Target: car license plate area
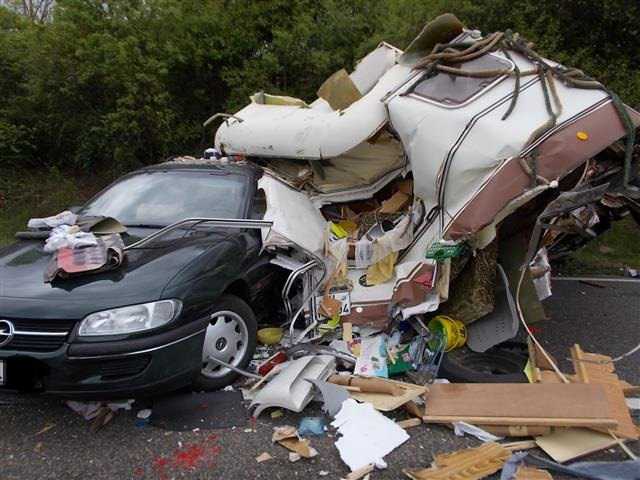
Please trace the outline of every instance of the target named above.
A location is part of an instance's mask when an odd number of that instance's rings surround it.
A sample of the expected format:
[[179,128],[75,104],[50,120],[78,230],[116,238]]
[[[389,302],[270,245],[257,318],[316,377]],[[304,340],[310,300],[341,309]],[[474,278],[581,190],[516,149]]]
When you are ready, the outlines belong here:
[[6,365],[5,361],[1,360],[0,361],[0,386],[4,386],[6,381]]
[[[342,316],[351,314],[350,291],[338,291],[336,292],[331,292],[330,296],[341,303],[341,308],[340,315]],[[316,309],[318,318],[325,318],[327,317],[320,312],[320,305],[322,301],[323,296],[317,296],[316,299]]]

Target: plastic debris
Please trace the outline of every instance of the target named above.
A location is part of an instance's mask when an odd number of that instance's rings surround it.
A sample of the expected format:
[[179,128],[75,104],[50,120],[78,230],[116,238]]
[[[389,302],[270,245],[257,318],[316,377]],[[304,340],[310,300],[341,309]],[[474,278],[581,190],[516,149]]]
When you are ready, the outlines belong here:
[[311,382],[319,389],[324,402],[322,410],[332,417],[336,415],[342,406],[342,403],[349,398],[349,392],[344,387],[324,381],[314,380],[308,380]]
[[70,211],[66,210],[53,216],[42,218],[32,218],[28,220],[27,227],[30,229],[44,229],[49,228],[49,229],[57,227],[61,225],[73,225],[76,223],[78,216]]
[[442,240],[431,245],[427,250],[425,255],[427,259],[431,259],[439,261],[443,261],[447,259],[457,257],[461,255],[465,252],[466,248],[465,244]]
[[383,377],[388,378],[387,357],[387,336],[384,334],[373,337],[362,338],[360,354],[357,359],[354,373],[358,375]]
[[488,432],[480,428],[465,422],[453,422],[455,436],[463,436],[466,434],[471,435],[476,438],[484,442],[497,441],[503,439],[503,437],[499,437]]
[[326,428],[324,419],[320,417],[304,417],[300,422],[298,428],[298,434],[303,437],[308,436],[321,436],[325,435],[325,430]]
[[281,369],[271,381],[256,394],[250,406],[256,406],[254,414],[257,418],[264,409],[271,407],[279,407],[298,412],[302,411],[313,398],[313,385],[305,380],[312,379],[324,380],[330,375],[335,366],[335,358],[324,355],[308,356],[292,361],[285,367]]
[[149,424],[150,419],[152,414],[152,410],[148,409],[143,409],[138,412],[136,416],[135,426],[138,427],[143,427]]

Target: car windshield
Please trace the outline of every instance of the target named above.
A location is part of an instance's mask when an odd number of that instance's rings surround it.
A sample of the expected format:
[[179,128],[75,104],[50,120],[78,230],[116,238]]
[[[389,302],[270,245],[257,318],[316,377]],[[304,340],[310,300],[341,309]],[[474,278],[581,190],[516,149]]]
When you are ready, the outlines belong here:
[[126,177],[111,186],[92,199],[79,211],[80,215],[113,217],[125,226],[162,227],[187,218],[203,217],[220,218],[237,218],[242,214],[245,201],[246,179],[240,175],[213,173],[206,171],[173,171],[149,171]]

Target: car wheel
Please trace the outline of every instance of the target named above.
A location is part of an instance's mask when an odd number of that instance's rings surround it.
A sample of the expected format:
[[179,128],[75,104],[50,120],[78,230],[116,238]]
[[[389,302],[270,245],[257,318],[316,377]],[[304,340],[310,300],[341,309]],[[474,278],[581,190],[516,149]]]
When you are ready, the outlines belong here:
[[521,343],[508,341],[492,348],[483,353],[474,352],[465,347],[446,353],[441,364],[438,377],[448,378],[452,382],[475,383],[525,383],[529,381],[523,371],[528,359],[527,345]]
[[211,360],[210,356],[219,359],[235,367],[246,368],[255,353],[257,324],[253,311],[245,301],[233,295],[224,295],[216,304],[210,317],[210,322],[206,330],[202,353],[202,368],[194,382],[194,387],[199,390],[204,390],[208,391],[220,389],[230,384],[238,377],[238,373]]

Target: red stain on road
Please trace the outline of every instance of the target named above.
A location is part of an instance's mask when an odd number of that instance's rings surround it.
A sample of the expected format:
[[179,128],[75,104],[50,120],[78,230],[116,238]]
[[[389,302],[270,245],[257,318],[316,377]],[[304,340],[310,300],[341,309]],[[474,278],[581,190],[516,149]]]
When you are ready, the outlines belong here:
[[202,445],[189,445],[175,455],[174,460],[175,466],[181,469],[195,470],[204,457],[205,449]]
[[[191,472],[205,468],[209,469],[214,466],[216,458],[219,454],[221,449],[217,444],[218,439],[216,435],[209,435],[203,442],[197,443],[189,443],[175,450],[168,455],[162,455],[155,458],[152,463],[152,469],[155,477],[161,480],[167,480],[174,476],[173,474],[187,471]],[[135,477],[143,477],[146,471],[141,467],[137,467],[133,472]]]

